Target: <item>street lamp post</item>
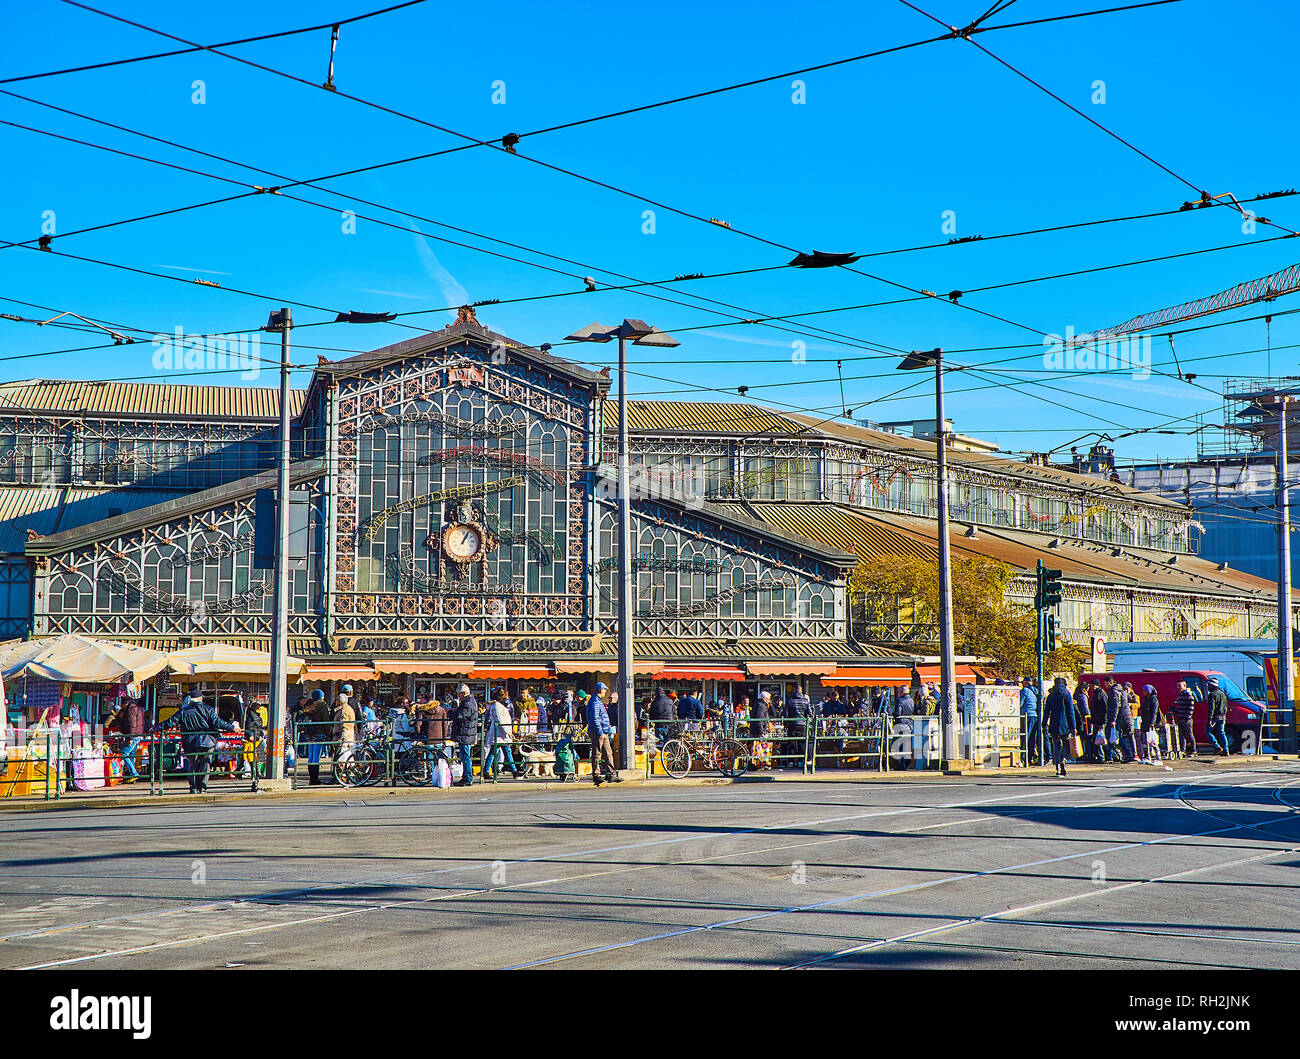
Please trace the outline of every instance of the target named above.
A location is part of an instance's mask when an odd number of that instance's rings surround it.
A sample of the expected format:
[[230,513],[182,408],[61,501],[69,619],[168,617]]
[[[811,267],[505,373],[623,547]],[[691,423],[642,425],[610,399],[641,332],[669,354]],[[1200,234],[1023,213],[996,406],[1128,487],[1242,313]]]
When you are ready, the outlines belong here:
[[668,348],[680,345],[675,339],[640,320],[626,319],[619,325],[613,327],[595,322],[567,337],[571,341],[607,342],[616,338],[618,342],[618,416],[619,438],[618,474],[618,538],[617,542],[619,577],[618,612],[618,634],[619,700],[616,723],[619,739],[618,767],[626,770],[635,766],[635,737],[632,548],[630,504],[630,477],[627,411],[626,341],[631,338],[633,344]]
[[273,618],[270,669],[270,690],[268,716],[267,780],[274,782],[284,780],[284,737],[287,708],[287,674],[286,670],[288,611],[289,490],[290,441],[289,372],[290,332],[292,328],[292,311],[286,307],[270,314],[265,330],[281,332],[281,348],[278,451],[275,526]]
[[913,351],[897,367],[902,370],[913,370],[934,365],[936,378],[937,514],[937,537],[940,585],[940,608],[939,619],[942,746],[940,755],[944,763],[957,756],[958,738],[956,718],[955,671],[949,536],[948,527],[949,520],[946,449],[946,428],[943,387],[943,350],[937,347],[929,351]]

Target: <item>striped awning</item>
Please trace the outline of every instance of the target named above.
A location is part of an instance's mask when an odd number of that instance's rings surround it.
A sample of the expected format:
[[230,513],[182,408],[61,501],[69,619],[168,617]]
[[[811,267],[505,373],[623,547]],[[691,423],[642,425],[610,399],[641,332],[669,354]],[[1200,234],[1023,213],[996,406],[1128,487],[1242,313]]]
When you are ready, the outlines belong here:
[[558,660],[554,663],[556,674],[582,674],[605,673],[611,672],[617,668],[617,661],[607,658],[588,658],[572,660]]
[[821,678],[822,687],[864,687],[869,685],[884,684],[896,685],[910,682],[911,672],[909,667],[897,666],[893,667],[881,666],[845,666],[836,668],[832,674]]
[[722,665],[681,665],[669,666],[665,665],[659,674],[665,679],[714,680],[743,682],[746,678],[745,672],[738,667]]
[[319,682],[343,680],[370,680],[375,678],[376,674],[374,667],[368,664],[336,664],[307,662],[303,671],[302,680]]
[[409,674],[443,676],[459,676],[468,677],[473,669],[473,663],[469,661],[426,659],[376,659],[373,664],[375,672],[387,675]]
[[[941,668],[938,663],[920,665],[916,667],[919,676],[922,681],[938,681],[941,677]],[[970,665],[959,663],[955,665],[955,675],[954,679],[964,681],[975,681],[977,673]]]
[[548,665],[474,665],[471,670],[469,676],[476,679],[492,679],[496,680],[513,679],[527,679],[548,680],[554,676],[553,668]]
[[761,678],[810,675],[825,676],[833,674],[837,668],[836,663],[787,661],[781,662],[746,663],[745,667],[749,676]]

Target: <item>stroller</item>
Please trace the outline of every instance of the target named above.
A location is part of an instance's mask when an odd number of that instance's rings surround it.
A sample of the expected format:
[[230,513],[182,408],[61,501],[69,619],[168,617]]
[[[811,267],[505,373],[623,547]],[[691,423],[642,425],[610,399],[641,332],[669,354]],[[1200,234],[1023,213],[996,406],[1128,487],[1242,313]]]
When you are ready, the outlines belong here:
[[565,735],[558,742],[555,749],[555,776],[562,782],[577,781],[577,759],[571,736]]

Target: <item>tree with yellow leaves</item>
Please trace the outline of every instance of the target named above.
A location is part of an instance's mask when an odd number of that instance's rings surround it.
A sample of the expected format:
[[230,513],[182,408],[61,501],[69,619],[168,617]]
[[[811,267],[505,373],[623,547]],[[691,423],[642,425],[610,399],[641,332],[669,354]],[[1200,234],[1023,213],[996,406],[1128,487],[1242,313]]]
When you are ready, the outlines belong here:
[[[1032,607],[1007,600],[1007,591],[1017,574],[1013,567],[992,557],[954,557],[951,569],[955,652],[988,659],[1005,677],[1037,674],[1035,650],[1036,620]],[[860,561],[848,583],[856,630],[861,639],[919,647],[938,648],[939,575],[936,561],[904,554],[886,554]],[[1084,648],[1064,643],[1044,659],[1044,673],[1078,672],[1084,657]]]

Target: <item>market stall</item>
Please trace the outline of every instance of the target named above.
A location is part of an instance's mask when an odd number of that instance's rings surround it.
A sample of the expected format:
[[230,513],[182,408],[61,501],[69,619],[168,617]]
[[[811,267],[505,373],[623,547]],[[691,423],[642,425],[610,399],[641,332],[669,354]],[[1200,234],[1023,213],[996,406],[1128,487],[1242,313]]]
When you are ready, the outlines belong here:
[[165,668],[165,655],[149,648],[74,634],[0,644],[0,674],[10,698],[18,704],[21,727],[15,727],[14,739],[5,741],[5,770],[0,786],[0,797],[39,793],[34,787],[57,794],[63,785],[65,764],[75,786],[85,789],[106,784],[122,774],[122,761],[110,752],[103,739],[102,722],[126,700],[137,701],[146,694],[145,683]]

